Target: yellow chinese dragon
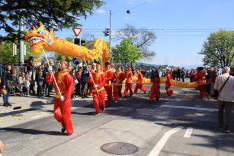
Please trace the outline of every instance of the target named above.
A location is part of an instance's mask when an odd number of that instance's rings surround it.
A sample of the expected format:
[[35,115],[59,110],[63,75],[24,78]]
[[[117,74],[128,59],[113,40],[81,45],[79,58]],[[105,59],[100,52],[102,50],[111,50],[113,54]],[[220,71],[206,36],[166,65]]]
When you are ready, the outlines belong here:
[[[44,25],[40,22],[40,26],[37,30],[33,25],[33,30],[25,33],[25,38],[28,43],[29,43],[31,48],[34,53],[38,55],[42,55],[44,50],[47,51],[53,51],[69,57],[77,58],[81,60],[92,61],[101,59],[103,63],[104,62],[109,62],[110,60],[110,55],[109,50],[104,39],[100,38],[96,40],[92,50],[87,49],[86,47],[77,45],[62,39],[54,36],[53,33],[53,28],[49,33],[48,31],[44,29]],[[174,86],[186,88],[194,88],[198,85],[195,83],[185,83],[172,80],[172,83]],[[144,84],[151,84],[150,79],[144,79]],[[162,78],[160,79],[161,83],[165,83],[166,79],[167,78]],[[133,76],[133,82],[137,82],[137,77]]]

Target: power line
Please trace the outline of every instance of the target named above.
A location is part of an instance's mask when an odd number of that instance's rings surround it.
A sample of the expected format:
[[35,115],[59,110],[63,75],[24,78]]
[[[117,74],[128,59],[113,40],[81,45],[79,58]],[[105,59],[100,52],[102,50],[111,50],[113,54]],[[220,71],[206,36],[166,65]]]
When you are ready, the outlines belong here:
[[[156,31],[165,33],[170,32],[168,33],[179,32],[193,32],[191,33],[196,32],[204,32],[219,31],[220,29],[225,30],[234,30],[234,28],[219,28],[203,29],[165,29],[161,28],[163,29],[148,29],[146,30],[152,31]],[[101,32],[104,30],[100,28],[101,29],[83,29],[83,32]],[[112,31],[113,31],[124,32],[119,29],[112,29]],[[70,30],[64,30],[61,32],[70,32]],[[141,29],[134,29],[137,30],[143,30]]]
[[139,4],[134,7],[129,9],[130,10],[134,9],[143,5],[147,3],[149,3],[149,1],[147,0],[146,1]]

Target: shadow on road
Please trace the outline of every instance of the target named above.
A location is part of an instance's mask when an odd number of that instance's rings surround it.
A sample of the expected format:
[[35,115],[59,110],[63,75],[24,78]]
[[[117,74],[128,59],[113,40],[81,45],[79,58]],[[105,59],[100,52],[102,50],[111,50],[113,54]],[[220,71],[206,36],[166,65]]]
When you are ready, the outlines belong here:
[[3,132],[5,131],[10,132],[15,132],[24,134],[39,135],[43,134],[50,135],[61,135],[61,133],[57,131],[45,131],[33,129],[16,128],[14,128],[8,127],[10,128],[1,128],[0,131]]

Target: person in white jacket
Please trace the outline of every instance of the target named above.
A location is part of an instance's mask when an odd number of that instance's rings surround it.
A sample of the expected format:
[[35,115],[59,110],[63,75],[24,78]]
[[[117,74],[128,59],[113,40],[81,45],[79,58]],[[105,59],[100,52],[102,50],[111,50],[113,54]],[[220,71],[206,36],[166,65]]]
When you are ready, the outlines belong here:
[[[234,103],[234,77],[230,75],[230,68],[228,67],[224,67],[223,70],[223,74],[216,77],[215,83],[213,88],[219,91],[222,88],[222,89],[219,93],[218,99],[219,109],[218,113],[219,129],[223,129],[224,124],[223,121],[223,112],[225,108],[226,120],[225,129],[224,129],[226,133],[230,133],[230,125],[232,112],[232,108]],[[227,79],[227,81],[225,85],[224,84]],[[224,85],[223,89],[222,87]]]
[[26,78],[24,82],[24,87],[25,93],[24,91],[24,96],[30,96],[29,91],[30,83],[30,79],[28,78]]

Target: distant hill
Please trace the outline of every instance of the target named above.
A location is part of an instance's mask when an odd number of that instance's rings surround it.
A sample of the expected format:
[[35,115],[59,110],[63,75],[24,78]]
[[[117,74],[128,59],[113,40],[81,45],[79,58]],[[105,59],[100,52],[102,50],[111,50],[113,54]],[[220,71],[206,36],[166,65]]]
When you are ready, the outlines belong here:
[[[183,68],[189,70],[192,68],[195,69],[198,67],[203,67],[203,65],[201,64],[195,64],[193,65],[181,65],[178,67]],[[157,67],[161,65],[157,64],[150,64],[138,62],[137,64],[136,62],[136,65],[141,66],[141,65],[144,66],[153,66]],[[170,64],[169,66],[171,66]]]
[[187,65],[181,66],[179,67],[184,67],[186,69],[193,69],[191,68],[196,69],[198,67],[203,67],[203,64],[197,64],[193,65]]

